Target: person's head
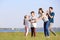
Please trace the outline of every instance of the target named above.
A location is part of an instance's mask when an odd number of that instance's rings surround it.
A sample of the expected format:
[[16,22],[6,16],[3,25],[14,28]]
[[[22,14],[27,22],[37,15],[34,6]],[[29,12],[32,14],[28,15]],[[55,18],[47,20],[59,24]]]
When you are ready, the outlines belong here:
[[31,16],[34,17],[35,16],[35,12],[33,11],[31,11]]
[[53,7],[49,7],[49,11],[52,12],[53,11]]
[[28,19],[29,17],[30,16],[26,15],[25,14],[24,19]]
[[39,14],[45,13],[44,12],[42,8],[41,8],[39,8],[38,13]]

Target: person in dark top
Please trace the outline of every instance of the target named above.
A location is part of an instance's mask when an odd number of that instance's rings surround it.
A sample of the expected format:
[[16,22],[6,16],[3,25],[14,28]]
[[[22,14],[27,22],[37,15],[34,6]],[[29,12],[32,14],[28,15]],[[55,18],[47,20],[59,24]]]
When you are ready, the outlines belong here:
[[50,32],[52,32],[56,37],[56,33],[52,30],[52,27],[54,23],[54,19],[55,13],[53,11],[53,7],[49,7],[48,19],[49,19],[50,23],[49,28]]

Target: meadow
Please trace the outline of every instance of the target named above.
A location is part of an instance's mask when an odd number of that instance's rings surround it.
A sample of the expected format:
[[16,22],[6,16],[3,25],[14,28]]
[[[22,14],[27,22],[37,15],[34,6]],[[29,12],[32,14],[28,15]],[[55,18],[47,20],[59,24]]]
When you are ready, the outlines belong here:
[[55,37],[51,32],[50,34],[50,38],[47,38],[45,37],[43,32],[38,32],[36,33],[36,37],[31,37],[30,31],[27,37],[24,36],[24,32],[0,32],[0,40],[60,40],[60,32],[56,32],[57,35]]

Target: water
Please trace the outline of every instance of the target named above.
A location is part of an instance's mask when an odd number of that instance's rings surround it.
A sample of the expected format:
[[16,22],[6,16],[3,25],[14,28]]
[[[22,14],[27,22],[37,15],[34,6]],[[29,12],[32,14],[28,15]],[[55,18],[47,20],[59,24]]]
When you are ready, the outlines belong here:
[[[11,29],[5,28],[7,29],[0,29],[0,32],[25,32],[25,29],[23,28],[19,28]],[[44,29],[42,28],[36,28],[36,32],[44,32]],[[60,32],[60,28],[54,28],[52,29],[56,32]],[[32,29],[29,29],[29,33],[31,30]]]

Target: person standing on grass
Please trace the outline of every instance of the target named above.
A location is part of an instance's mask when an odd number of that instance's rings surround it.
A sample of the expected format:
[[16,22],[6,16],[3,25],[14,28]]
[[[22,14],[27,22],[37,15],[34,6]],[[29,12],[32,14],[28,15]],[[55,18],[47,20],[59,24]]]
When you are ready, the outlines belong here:
[[29,35],[28,34],[29,28],[29,16],[27,15],[24,16],[24,20],[25,32],[25,36]]
[[45,14],[42,8],[39,8],[38,14],[40,14],[39,18],[37,19],[41,20],[42,19],[44,23],[44,33],[45,37],[49,37],[49,29],[48,31],[49,23],[48,16]]
[[31,21],[30,19],[31,27],[31,37],[33,37],[34,36],[35,38],[36,34],[36,21],[35,12],[33,11],[31,11]]
[[54,23],[54,19],[55,13],[53,11],[53,7],[49,7],[48,19],[49,19],[50,23],[49,28],[50,32],[54,33],[52,34],[56,36],[56,34],[52,29],[52,27]]

